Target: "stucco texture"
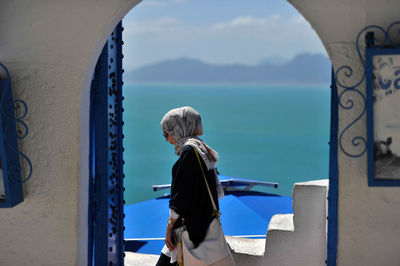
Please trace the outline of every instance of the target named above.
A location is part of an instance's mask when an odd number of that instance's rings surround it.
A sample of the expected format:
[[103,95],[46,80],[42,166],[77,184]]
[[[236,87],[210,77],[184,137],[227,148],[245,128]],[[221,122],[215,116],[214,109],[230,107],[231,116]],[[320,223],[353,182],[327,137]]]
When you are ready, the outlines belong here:
[[29,181],[24,184],[25,201],[12,208],[0,209],[0,265],[85,265],[87,256],[87,228],[84,223],[87,218],[87,191],[84,185],[88,178],[88,146],[89,92],[91,76],[99,54],[107,38],[113,29],[122,18],[138,1],[119,0],[115,1],[98,0],[78,1],[38,1],[6,0],[0,2],[0,62],[6,65],[11,75],[14,97],[25,101],[29,109],[25,122],[29,125],[29,136],[19,143],[21,150],[31,159],[33,166],[33,175]]
[[[357,154],[362,152],[366,144],[361,142],[357,147],[352,144],[352,139],[357,136],[366,137],[366,118],[365,113],[359,121],[347,131],[343,133],[342,143],[343,149],[338,147],[339,180],[338,223],[338,242],[337,265],[352,266],[360,265],[367,266],[399,265],[400,257],[400,248],[398,244],[400,236],[400,228],[397,224],[400,220],[400,187],[369,187],[367,175],[367,153],[355,158],[349,156],[344,153]],[[321,39],[329,55],[335,70],[346,65],[351,67],[353,71],[352,75],[348,77],[341,75],[337,78],[346,86],[355,84],[360,81],[364,73],[356,48],[355,42],[358,32],[368,25],[378,25],[385,28],[399,19],[398,13],[400,2],[395,0],[387,1],[357,0],[350,1],[338,0],[289,0],[309,22]],[[354,107],[350,109],[339,107],[339,135],[358,116],[362,113],[365,104],[361,96],[353,91],[342,96],[341,103],[345,106],[350,107],[348,100],[353,101]],[[366,95],[366,85],[364,80],[358,88],[362,94]],[[344,87],[338,86],[339,94],[343,91]]]

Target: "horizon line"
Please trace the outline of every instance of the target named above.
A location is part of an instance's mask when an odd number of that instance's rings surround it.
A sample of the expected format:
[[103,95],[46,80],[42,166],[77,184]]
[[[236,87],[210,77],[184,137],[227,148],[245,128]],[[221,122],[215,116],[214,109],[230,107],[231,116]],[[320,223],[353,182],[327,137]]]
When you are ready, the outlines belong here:
[[265,62],[262,62],[263,58],[259,58],[259,62],[252,64],[242,62],[228,63],[230,62],[222,63],[208,62],[203,59],[187,56],[181,56],[173,58],[160,59],[160,60],[152,62],[153,63],[148,63],[135,67],[134,67],[128,71],[130,72],[135,71],[141,68],[157,64],[164,62],[173,61],[184,59],[196,61],[209,65],[218,66],[232,66],[237,65],[253,67],[258,66],[265,64],[274,64],[278,66],[283,65],[291,61],[297,57],[301,55],[320,55],[324,56],[329,59],[329,56],[325,53],[318,52],[314,53],[309,52],[305,52],[303,53],[299,53],[295,55],[288,59],[286,59],[282,57],[282,62],[278,63],[273,62],[266,59],[265,58],[277,57],[281,57],[278,55],[268,56],[264,58]]

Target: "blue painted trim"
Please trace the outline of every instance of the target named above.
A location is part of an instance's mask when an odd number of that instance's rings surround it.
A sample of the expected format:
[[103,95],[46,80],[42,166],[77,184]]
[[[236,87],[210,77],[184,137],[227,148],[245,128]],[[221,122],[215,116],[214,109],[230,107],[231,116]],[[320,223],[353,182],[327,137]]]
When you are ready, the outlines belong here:
[[123,111],[124,113],[123,104],[124,99],[123,94],[123,57],[122,48],[123,42],[122,37],[123,27],[121,22],[118,26],[116,30],[118,42],[116,39],[117,54],[116,58],[117,70],[117,82],[118,92],[116,95],[116,101],[120,107],[117,110],[117,116],[119,119],[117,120],[118,136],[118,149],[120,171],[118,172],[120,182],[119,183],[119,193],[118,198],[119,206],[118,218],[120,225],[119,229],[118,242],[118,256],[120,264],[118,265],[124,265],[125,252],[125,246],[124,233],[125,229],[124,220],[125,216],[124,209],[125,200],[124,199],[124,193],[125,189],[124,184],[124,180],[125,176],[123,167],[125,163],[123,156],[124,151],[123,142],[124,137],[123,130]]
[[96,66],[91,88],[90,127],[90,149],[89,216],[89,241],[88,265],[124,265],[123,212],[124,201],[123,196],[123,161],[122,154],[123,150],[122,143],[123,136],[122,131],[122,58],[122,27],[121,22],[113,32],[106,44],[100,56]]
[[400,186],[400,180],[380,179],[375,179],[374,147],[374,131],[373,98],[373,83],[372,62],[373,56],[378,55],[393,55],[395,54],[400,55],[400,45],[396,48],[386,48],[376,47],[371,44],[371,47],[366,49],[366,62],[365,71],[366,79],[367,101],[367,139],[369,140],[368,145],[368,186]]
[[107,184],[108,174],[108,160],[107,156],[108,150],[108,142],[107,87],[107,63],[108,57],[106,44],[99,58],[95,69],[94,78],[92,82],[91,93],[91,132],[90,149],[92,157],[90,161],[92,167],[90,170],[90,199],[91,207],[89,211],[89,230],[91,229],[92,246],[89,250],[89,254],[88,261],[89,265],[105,265],[107,260],[107,246],[108,242],[107,236],[108,214],[108,188]]
[[94,112],[93,108],[94,104],[94,94],[93,90],[94,84],[94,79],[95,75],[94,74],[91,85],[90,96],[90,107],[89,130],[89,172],[89,183],[88,187],[89,187],[88,191],[89,195],[88,200],[88,261],[88,265],[93,265],[93,244],[94,236],[93,238],[94,230],[94,219],[95,215],[93,203],[94,204],[93,194],[94,192],[95,177],[94,179],[95,174],[94,165],[95,167],[94,158],[95,158],[94,153],[94,149],[95,145],[94,143],[95,137],[94,132],[95,128],[93,124],[94,124]]
[[332,68],[331,100],[331,117],[330,140],[330,148],[329,171],[329,182],[328,205],[328,229],[327,252],[327,266],[336,266],[337,254],[338,230],[338,97],[339,99],[333,70]]
[[[13,112],[13,108],[11,105],[13,102],[11,94],[11,87],[9,86],[9,82],[2,80],[4,81],[0,81],[1,104],[0,125],[0,150],[2,169],[4,187],[5,195],[5,200],[0,202],[0,208],[12,207],[23,201],[23,194],[19,163],[18,156],[7,148],[5,141],[5,129],[8,128],[9,132],[8,136],[11,141],[11,145],[17,147],[15,123],[13,128],[5,125],[11,122],[9,125],[13,125],[12,121],[8,121],[7,116],[3,114],[5,112],[11,116],[10,110]],[[9,177],[9,173],[10,165],[17,162],[17,167],[14,173],[12,178]]]
[[[10,75],[6,67],[2,64],[0,64],[0,68],[6,73],[6,79],[0,79],[0,155],[1,165],[0,172],[2,170],[5,195],[5,199],[0,200],[0,208],[13,207],[24,200],[22,184],[31,178],[33,170],[32,164],[29,158],[18,149],[18,139],[24,139],[28,134],[28,127],[23,120],[26,116],[28,111],[26,103],[21,100],[13,100],[11,81]],[[28,171],[26,177],[22,177],[22,170],[20,164],[20,159],[22,159],[27,163]],[[19,126],[18,131],[16,127],[17,123]]]
[[113,265],[124,265],[124,240],[123,207],[124,203],[123,192],[123,180],[124,176],[123,169],[123,148],[122,143],[123,139],[122,124],[123,124],[122,117],[123,108],[122,107],[122,54],[122,23],[119,23],[109,39],[108,54],[108,65],[109,69],[108,82],[108,97],[109,107],[108,112],[109,128],[110,132],[109,137],[109,149],[108,153],[109,167],[109,184],[110,192],[109,212],[110,218],[109,227],[109,231],[114,233],[108,237],[109,255],[109,263],[113,262]]

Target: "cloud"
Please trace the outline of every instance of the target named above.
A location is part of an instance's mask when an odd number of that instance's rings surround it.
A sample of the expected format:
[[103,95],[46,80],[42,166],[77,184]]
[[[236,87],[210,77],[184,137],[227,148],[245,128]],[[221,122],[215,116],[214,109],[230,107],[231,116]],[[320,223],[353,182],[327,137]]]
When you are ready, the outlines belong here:
[[139,22],[139,21],[132,20],[125,23],[124,24],[125,31],[124,34],[130,36],[128,35],[149,34],[159,34],[165,32],[171,31],[173,28],[182,27],[183,23],[179,19],[172,17],[160,17],[162,18],[153,19]]
[[281,19],[279,15],[273,15],[266,18],[257,18],[249,16],[240,16],[230,21],[218,23],[211,26],[212,31],[213,30],[220,30],[218,31],[230,30],[242,27],[252,27],[257,26],[255,27],[264,26],[270,26],[273,24],[277,24],[277,22]]
[[211,26],[211,30],[223,36],[231,35],[244,36],[257,40],[263,39],[287,41],[291,43],[294,36],[299,37],[302,39],[310,38],[310,36],[317,36],[302,16],[286,19],[279,15],[275,14],[264,18],[259,18],[248,16],[243,16],[237,17],[229,21],[218,23]]
[[[164,17],[155,19],[140,21],[131,20],[126,26],[127,31],[126,34],[161,34],[157,39],[163,36],[171,36],[181,40],[181,35],[190,34],[189,38],[221,36],[219,38],[230,36],[245,36],[255,40],[265,39],[274,40],[285,40],[290,41],[291,36],[307,38],[316,34],[302,16],[286,19],[278,15],[272,15],[264,18],[260,18],[249,16],[240,16],[228,21],[221,22],[210,25],[191,25],[173,17]],[[174,0],[178,2],[183,0]]]
[[180,4],[187,3],[187,0],[144,0],[139,4],[144,7],[144,6],[151,7],[164,7],[168,5],[175,4]]

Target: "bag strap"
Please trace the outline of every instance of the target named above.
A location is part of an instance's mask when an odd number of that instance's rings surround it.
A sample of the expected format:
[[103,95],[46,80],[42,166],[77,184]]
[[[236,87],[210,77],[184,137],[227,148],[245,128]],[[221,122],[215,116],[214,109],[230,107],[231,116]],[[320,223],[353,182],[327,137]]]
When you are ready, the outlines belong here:
[[209,186],[201,163],[199,155],[196,149],[197,148],[193,148],[194,150],[199,163],[202,174],[204,178],[205,182],[208,192],[211,201],[214,209],[214,215],[216,215],[218,219],[220,215],[220,214],[219,210],[217,208],[213,197]]

